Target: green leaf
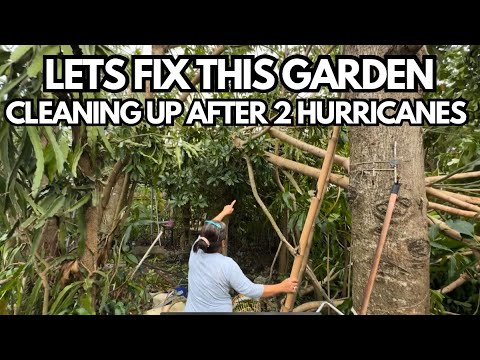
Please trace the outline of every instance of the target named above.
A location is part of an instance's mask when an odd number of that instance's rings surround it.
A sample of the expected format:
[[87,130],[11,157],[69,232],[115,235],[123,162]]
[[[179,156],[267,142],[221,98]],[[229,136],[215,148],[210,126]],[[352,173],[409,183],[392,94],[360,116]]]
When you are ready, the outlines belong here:
[[101,301],[99,309],[99,313],[102,313],[105,308],[106,302],[108,298],[110,287],[110,281],[108,277],[106,277],[105,282],[105,283],[103,286],[101,294],[102,294]]
[[71,160],[70,165],[72,173],[75,178],[77,177],[77,169],[78,163],[80,159],[83,152],[83,147],[78,144],[77,144],[72,157]]
[[178,167],[181,168],[182,162],[182,152],[180,147],[178,146],[176,146],[175,149],[175,154],[177,162]]
[[44,157],[40,139],[37,127],[27,126],[26,128],[31,142],[33,146],[36,158],[36,168],[32,186],[32,196],[35,197],[38,193],[44,171]]
[[87,309],[83,308],[79,308],[75,310],[78,316],[79,315],[92,315]]
[[49,142],[51,145],[55,154],[56,164],[58,174],[61,174],[63,171],[63,165],[65,161],[64,155],[59,145],[56,140],[55,134],[53,132],[52,128],[47,126],[48,127],[44,127],[45,132]]
[[91,194],[88,194],[83,197],[73,206],[64,212],[66,214],[75,210],[81,207],[89,201],[91,197]]
[[283,202],[287,205],[288,209],[293,210],[291,204],[292,200],[290,192],[283,192],[282,195]]
[[34,315],[35,313],[34,309],[38,299],[39,299],[39,293],[42,286],[42,282],[41,278],[38,278],[33,289],[30,294],[28,298],[26,312],[26,314],[31,315],[29,314]]
[[466,221],[462,220],[456,220],[454,221],[450,220],[446,222],[448,226],[464,235],[468,236],[469,237],[473,237],[474,233],[474,225]]
[[454,252],[452,250],[447,247],[436,242],[433,242],[432,240],[431,245],[432,247],[436,248],[450,252]]
[[59,50],[58,46],[54,45],[47,45],[49,46],[42,47],[40,51],[36,54],[32,62],[28,68],[27,73],[29,77],[36,77],[41,70],[42,70],[43,62],[43,57],[46,55],[57,55]]
[[[21,152],[16,161],[13,167],[10,171],[9,177],[8,178],[6,190],[7,188],[10,192],[16,182],[16,178],[18,170],[21,164],[30,159],[26,159],[27,155],[29,158],[31,149],[30,145],[27,141],[28,135],[27,131],[23,131],[21,143],[19,145]],[[4,165],[7,169],[8,163],[4,161]]]
[[38,219],[38,223],[35,226],[36,229],[38,229],[42,226],[42,222],[51,217],[57,214],[59,211],[63,206],[65,202],[65,197],[62,195],[55,199],[55,200],[45,213],[45,214]]
[[70,291],[74,293],[78,290],[83,283],[83,281],[78,281],[66,286],[59,294],[50,308],[49,313],[51,315],[56,314],[57,310],[61,312],[61,307],[59,307],[60,303],[68,292]]
[[31,45],[19,45],[12,53],[10,59],[12,62],[16,62],[17,61],[30,50],[33,46]]
[[11,68],[11,63],[6,63],[0,66],[0,76],[2,76],[6,71],[10,66]]
[[29,194],[20,186],[18,186],[19,193],[20,192],[23,196],[23,197],[30,205],[35,213],[39,216],[45,214],[45,210],[39,205],[35,203]]
[[6,83],[0,90],[0,99],[2,99],[3,100],[5,95],[7,94],[13,89],[20,84],[23,80],[27,78],[27,74],[25,73],[24,73],[23,74],[13,80]]
[[449,279],[453,280],[456,276],[457,270],[457,263],[455,255],[450,258],[448,273],[448,275]]
[[438,235],[440,230],[439,229],[439,225],[437,224],[433,224],[435,225],[431,225],[428,230],[428,235],[431,242],[435,241],[435,240]]
[[81,296],[79,301],[82,308],[86,310],[87,311],[87,315],[95,315],[95,312],[92,305],[92,298],[90,293],[88,291]]
[[96,126],[88,126],[87,128],[86,126],[87,136],[87,142],[91,149],[94,149],[98,135],[98,130]]
[[114,151],[108,139],[105,135],[105,132],[103,128],[99,126],[98,131],[98,132],[105,146],[109,152],[112,157],[114,157]]
[[138,260],[134,254],[130,253],[126,255],[127,260],[131,262],[131,263],[136,265],[137,263],[138,265]]

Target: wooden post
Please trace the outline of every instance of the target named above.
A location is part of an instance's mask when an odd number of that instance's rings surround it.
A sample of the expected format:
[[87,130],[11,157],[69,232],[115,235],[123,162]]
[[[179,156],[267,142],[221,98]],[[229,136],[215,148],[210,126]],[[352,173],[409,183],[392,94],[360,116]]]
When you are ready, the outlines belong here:
[[[327,151],[320,173],[317,185],[317,189],[316,196],[312,198],[310,206],[300,239],[299,248],[294,260],[290,277],[297,278],[300,284],[307,263],[312,242],[314,225],[322,203],[332,166],[339,134],[341,129],[339,126],[335,126],[328,144]],[[285,303],[282,307],[281,312],[289,312],[293,310],[294,305],[298,290],[297,288],[297,292],[288,294]]]

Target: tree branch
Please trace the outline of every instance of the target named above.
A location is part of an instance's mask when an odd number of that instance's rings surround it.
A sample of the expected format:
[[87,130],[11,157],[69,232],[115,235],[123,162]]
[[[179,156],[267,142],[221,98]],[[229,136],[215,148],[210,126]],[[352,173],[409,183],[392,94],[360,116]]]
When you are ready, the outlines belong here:
[[477,213],[480,213],[480,207],[476,206],[464,201],[457,198],[458,197],[451,196],[443,191],[430,187],[426,187],[426,193],[439,199],[446,201],[463,208]]
[[480,197],[475,197],[469,196],[462,194],[456,193],[449,191],[441,189],[435,189],[439,191],[440,191],[446,196],[450,196],[461,200],[468,203],[476,205],[480,205]]
[[459,173],[447,175],[436,176],[432,176],[425,178],[426,186],[430,186],[434,184],[435,183],[440,182],[444,180],[454,180],[470,178],[475,178],[480,177],[480,171],[475,171],[473,172]]
[[119,176],[121,171],[127,162],[128,160],[126,156],[125,158],[121,159],[118,160],[114,166],[114,167],[108,179],[104,189],[103,188],[102,197],[102,209],[105,209],[110,199],[111,191],[117,180]]
[[466,217],[472,218],[476,218],[480,215],[477,213],[472,211],[468,211],[459,209],[429,201],[428,204],[428,208],[431,209],[443,211],[451,214]]
[[[257,202],[269,220],[277,235],[280,239],[285,245],[292,256],[296,256],[296,251],[284,236],[273,217],[261,199],[259,195],[257,190],[253,172],[253,168],[249,157],[246,154],[244,157],[246,161],[249,177],[249,179],[253,194]],[[324,298],[331,302],[331,300],[321,286],[312,269],[307,265],[306,272],[311,280],[314,287],[322,294]]]
[[[471,244],[468,240],[463,237],[460,232],[457,231],[448,226],[446,223],[427,214],[427,219],[431,226],[432,225],[438,225],[440,230],[446,235],[455,240],[463,242],[466,246],[476,250],[478,250],[478,246],[475,246],[475,244]],[[480,239],[478,236],[474,235],[474,240],[480,243]]]
[[[320,170],[316,168],[311,167],[307,165],[303,164],[275,155],[271,153],[265,152],[264,154],[267,161],[282,168],[294,171],[311,177],[318,178],[320,174]],[[330,182],[345,189],[349,187],[349,180],[348,176],[331,173],[329,177]]]
[[[321,158],[325,158],[326,151],[318,147],[311,145],[293,137],[279,130],[274,128],[270,128],[269,133],[274,137],[299,149],[307,152]],[[335,154],[333,162],[343,167],[348,171],[349,167],[350,159],[346,158]]]

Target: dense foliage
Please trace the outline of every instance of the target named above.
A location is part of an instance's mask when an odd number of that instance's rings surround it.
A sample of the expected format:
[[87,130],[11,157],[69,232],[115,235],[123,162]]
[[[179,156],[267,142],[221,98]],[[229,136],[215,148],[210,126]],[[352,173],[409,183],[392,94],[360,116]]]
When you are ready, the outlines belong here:
[[[266,134],[255,139],[250,137],[259,130],[220,126],[209,128],[181,126],[183,118],[173,127],[153,127],[144,122],[134,127],[15,127],[3,120],[3,110],[7,101],[14,98],[56,98],[61,95],[42,92],[42,56],[48,54],[72,54],[78,50],[69,45],[0,47],[0,274],[0,314],[117,314],[142,312],[150,293],[172,285],[159,282],[156,274],[150,270],[132,278],[133,267],[140,261],[132,252],[132,244],[143,238],[150,242],[160,228],[157,222],[173,218],[175,222],[173,249],[188,249],[199,226],[234,198],[238,201],[229,225],[229,255],[239,259],[250,275],[267,274],[278,245],[278,239],[252,194],[244,156],[252,158],[258,192],[274,218],[287,229],[289,241],[295,243],[303,226],[316,180],[307,176],[277,168],[264,157],[267,152],[317,168],[323,163],[321,159]],[[463,127],[425,127],[426,175],[446,174],[456,170],[471,171],[480,169],[480,129],[479,124],[480,84],[480,46],[438,46],[429,46],[429,52],[437,54],[439,86],[436,93],[424,94],[428,98],[464,98],[469,100],[470,123]],[[329,186],[315,229],[314,244],[311,253],[311,266],[331,298],[344,300],[342,309],[347,310],[351,305],[350,215],[346,193],[335,186]],[[480,304],[476,250],[446,236],[434,224],[429,231],[432,247],[431,268],[432,312],[438,314],[449,313],[478,314]],[[312,58],[330,51],[334,56],[342,47],[316,46],[225,46],[223,54],[272,53],[281,59],[291,54],[306,53]],[[286,133],[315,147],[326,149],[327,129],[319,127],[281,129]],[[471,240],[480,231],[474,220],[447,214],[432,213]],[[280,97],[293,97],[279,86],[275,91],[267,94],[215,93],[209,95],[218,98],[261,98],[270,104]],[[480,180],[444,181],[443,188],[478,197]],[[182,46],[166,49],[173,54],[209,54],[216,50],[214,46]],[[88,263],[89,239],[98,239],[98,255],[105,249],[106,258],[93,269]],[[109,55],[127,50],[98,45],[78,47],[83,54]],[[348,128],[343,128],[336,154],[349,157]],[[445,295],[440,290],[465,273],[470,277],[466,284]],[[100,223],[92,236],[91,209],[101,209]],[[107,96],[102,93],[72,93],[70,97],[83,99]],[[108,96],[145,98],[145,94],[127,92]],[[181,94],[173,93],[149,95],[176,99]],[[234,137],[245,141],[242,148],[235,146]],[[332,97],[336,94],[322,93],[314,96]],[[335,164],[334,173],[346,173]],[[284,269],[273,276],[285,276]]]

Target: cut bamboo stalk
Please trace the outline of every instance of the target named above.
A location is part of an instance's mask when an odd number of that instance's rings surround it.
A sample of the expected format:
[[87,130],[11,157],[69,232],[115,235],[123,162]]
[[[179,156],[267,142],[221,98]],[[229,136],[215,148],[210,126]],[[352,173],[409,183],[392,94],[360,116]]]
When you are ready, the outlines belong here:
[[[287,248],[287,249],[292,256],[295,256],[296,254],[295,248],[291,245],[281,231],[273,217],[266,206],[261,199],[259,195],[257,190],[254,176],[253,169],[251,162],[248,156],[244,156],[246,161],[249,178],[250,183],[254,197],[266,216],[269,220],[277,235]],[[316,290],[316,292],[321,293],[326,300],[331,301],[319,282],[311,268],[307,266],[306,272],[312,282],[312,284]]]
[[[321,158],[325,158],[327,151],[315,146],[311,145],[289,135],[279,130],[272,127],[269,130],[270,135],[282,141],[282,142],[290,144],[294,147],[314,155]],[[349,169],[349,158],[343,157],[335,154],[333,161],[336,164],[340,165],[348,171]]]
[[456,198],[471,204],[478,205],[480,205],[480,197],[475,197],[464,195],[465,194],[455,193],[447,190],[439,189],[435,189],[442,192],[447,196],[455,197]]
[[[317,217],[323,200],[332,166],[339,134],[341,128],[338,126],[334,127],[328,143],[327,152],[322,166],[317,184],[316,196],[312,198],[310,206],[301,236],[299,246],[299,252],[295,257],[290,277],[298,279],[299,283],[301,283],[304,269],[302,266],[306,266],[312,241],[309,240],[314,227],[316,217]],[[289,312],[293,310],[297,292],[288,294],[285,303],[282,307],[282,312]]]
[[443,211],[454,215],[462,216],[466,217],[473,218],[477,217],[478,215],[476,212],[463,210],[444,205],[429,201],[428,204],[428,208],[431,209]]
[[[320,170],[316,168],[288,159],[278,156],[268,152],[264,153],[266,160],[273,164],[285,169],[291,170],[304,175],[316,178],[318,179],[320,175]],[[348,176],[332,173],[331,173],[329,177],[329,182],[335,185],[339,186],[343,188],[348,188],[349,184],[349,180]]]
[[[477,171],[473,172],[461,173],[455,174],[447,178],[447,180],[455,180],[469,178],[473,178],[480,177],[480,171]],[[435,176],[427,177],[425,180],[427,186],[428,186],[432,183],[443,179],[447,177],[447,175],[443,175],[439,176]]]
[[459,199],[456,197],[450,195],[441,190],[436,189],[431,187],[426,187],[426,193],[439,199],[446,201],[463,208],[477,213],[480,213],[480,207],[474,205]]

